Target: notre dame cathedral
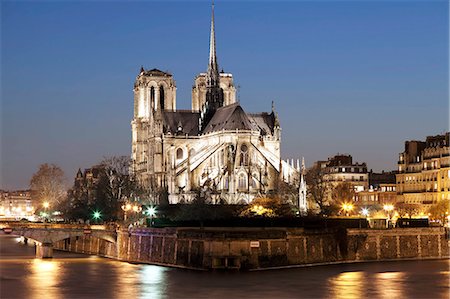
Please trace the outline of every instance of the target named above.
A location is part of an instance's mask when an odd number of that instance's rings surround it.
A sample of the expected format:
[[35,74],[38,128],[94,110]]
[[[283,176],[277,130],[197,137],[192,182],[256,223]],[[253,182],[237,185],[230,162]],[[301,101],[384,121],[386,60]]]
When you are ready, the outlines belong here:
[[280,159],[280,145],[281,129],[278,116],[273,107],[271,113],[246,113],[236,100],[236,90],[231,73],[219,72],[216,49],[213,6],[211,24],[209,59],[207,71],[196,76],[192,91],[192,110],[176,110],[176,86],[173,75],[156,69],[146,70],[142,67],[134,85],[134,117],[132,121],[132,169],[141,184],[150,190],[168,189],[170,203],[190,202],[198,192],[206,192],[211,203],[225,202],[232,204],[249,203],[254,197],[276,190],[279,180],[290,180],[298,170]]

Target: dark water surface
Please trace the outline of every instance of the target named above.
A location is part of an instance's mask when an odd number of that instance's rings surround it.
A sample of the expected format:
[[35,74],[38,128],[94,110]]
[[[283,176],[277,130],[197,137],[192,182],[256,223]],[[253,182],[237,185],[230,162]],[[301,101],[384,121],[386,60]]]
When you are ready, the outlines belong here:
[[0,298],[37,298],[41,299],[66,298],[247,298],[450,298],[449,260],[410,261],[375,263],[366,263],[312,267],[280,270],[249,272],[200,272],[149,265],[136,265],[98,257],[56,251],[53,259],[34,259],[34,247],[17,243],[17,236],[0,235]]

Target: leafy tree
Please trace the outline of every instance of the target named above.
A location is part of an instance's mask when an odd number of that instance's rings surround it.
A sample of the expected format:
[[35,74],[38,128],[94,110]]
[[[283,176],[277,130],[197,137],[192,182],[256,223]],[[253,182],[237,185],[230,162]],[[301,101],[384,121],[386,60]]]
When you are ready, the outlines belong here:
[[416,215],[420,213],[421,209],[420,205],[415,204],[411,204],[400,202],[399,202],[395,204],[395,209],[401,218],[407,217],[411,218],[414,215]]
[[30,188],[32,191],[33,197],[39,202],[41,207],[44,202],[48,202],[50,207],[54,208],[58,208],[66,196],[66,190],[64,173],[62,169],[58,166],[54,164],[49,164],[45,163],[45,164],[40,165],[38,170],[32,177],[30,183]]
[[450,204],[449,200],[443,199],[441,200],[440,200],[429,208],[428,213],[430,214],[430,218],[435,220],[439,220],[443,223],[445,222],[445,218],[449,213],[450,208]]

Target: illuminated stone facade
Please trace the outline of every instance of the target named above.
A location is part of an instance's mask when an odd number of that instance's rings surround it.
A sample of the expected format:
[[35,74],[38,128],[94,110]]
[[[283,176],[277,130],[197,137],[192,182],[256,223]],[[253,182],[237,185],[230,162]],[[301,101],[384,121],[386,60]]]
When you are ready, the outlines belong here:
[[154,191],[166,189],[169,194],[169,203],[190,202],[199,192],[203,192],[212,203],[224,202],[229,203],[249,203],[255,196],[275,190],[280,179],[285,175],[293,178],[296,169],[280,159],[280,145],[281,129],[278,117],[272,105],[272,111],[253,114],[246,113],[236,100],[236,90],[231,73],[219,72],[217,61],[213,10],[211,25],[210,52],[207,72],[196,76],[192,91],[192,110],[176,110],[176,85],[172,75],[156,69],[148,70],[142,68],[136,79],[134,87],[134,118],[132,122],[132,168],[142,186]]
[[436,203],[440,200],[450,200],[450,164],[449,141],[449,133],[435,136],[428,136],[425,141],[405,141],[405,151],[399,154],[398,168],[398,172],[396,179],[398,198],[398,202],[409,204],[413,204],[430,205]]

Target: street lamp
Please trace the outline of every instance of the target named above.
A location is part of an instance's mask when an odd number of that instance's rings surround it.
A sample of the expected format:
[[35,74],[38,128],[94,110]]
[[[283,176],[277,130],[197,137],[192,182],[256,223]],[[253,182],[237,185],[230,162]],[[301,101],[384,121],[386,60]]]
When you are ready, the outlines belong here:
[[394,210],[394,206],[391,204],[385,204],[383,207],[384,210],[386,211],[388,219],[387,220],[388,227],[390,226],[391,220],[390,212]]
[[94,211],[93,216],[94,219],[97,224],[98,220],[101,218],[101,213],[98,211]]
[[351,204],[344,203],[342,206],[342,208],[345,212],[347,217],[348,217],[350,212],[353,210],[354,206]]
[[148,215],[149,217],[150,215],[150,226],[152,226],[153,220],[153,218],[156,214],[156,208],[154,207],[148,207],[146,211],[144,213]]
[[361,214],[366,217],[369,215],[369,209],[367,208],[362,208],[361,210]]
[[48,209],[50,205],[48,201],[44,201],[46,202],[43,202],[44,212],[41,213],[41,214],[45,219],[46,217],[48,221],[49,220],[50,212],[49,214]]
[[124,212],[124,221],[128,220],[127,219],[127,213],[128,211],[132,211],[136,213],[142,211],[142,207],[135,204],[136,205],[130,205],[132,204],[128,203],[121,206],[121,207]]

